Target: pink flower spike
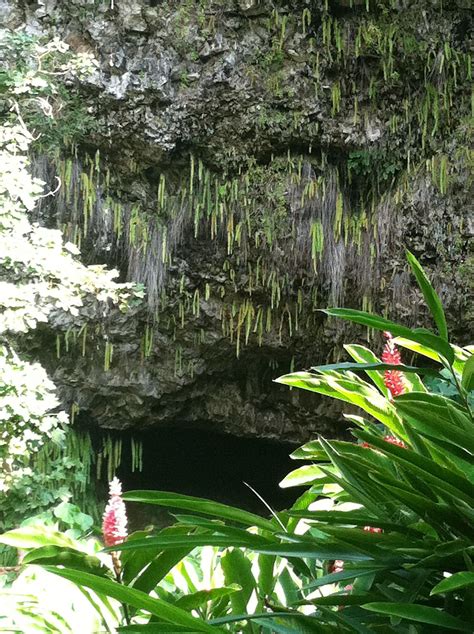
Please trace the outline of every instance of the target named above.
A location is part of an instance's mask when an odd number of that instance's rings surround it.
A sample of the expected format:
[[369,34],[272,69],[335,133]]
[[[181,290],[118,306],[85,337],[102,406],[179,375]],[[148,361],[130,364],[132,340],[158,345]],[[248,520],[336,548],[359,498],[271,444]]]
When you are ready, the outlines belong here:
[[110,482],[109,495],[109,500],[103,516],[102,530],[106,547],[114,546],[123,542],[128,537],[127,528],[127,521],[126,508],[121,496],[122,490],[120,481],[116,477]]

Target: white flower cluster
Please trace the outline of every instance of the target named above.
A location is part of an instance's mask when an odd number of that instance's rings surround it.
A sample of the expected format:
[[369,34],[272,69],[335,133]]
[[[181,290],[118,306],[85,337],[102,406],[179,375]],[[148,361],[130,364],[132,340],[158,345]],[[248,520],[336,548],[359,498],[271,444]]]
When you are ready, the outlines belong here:
[[43,183],[29,174],[26,153],[31,138],[21,125],[13,126],[4,125],[0,130],[0,236],[2,247],[0,254],[0,308],[0,332],[25,332],[40,322],[45,322],[54,311],[63,311],[78,315],[84,297],[89,295],[101,302],[109,302],[122,305],[133,292],[132,285],[122,284],[118,285],[114,281],[118,274],[116,270],[108,270],[102,266],[84,266],[75,256],[78,250],[70,243],[64,245],[60,231],[45,228],[30,224],[26,213],[33,208],[44,187]]
[[9,351],[5,345],[0,350],[0,461],[2,465],[0,476],[0,493],[6,493],[14,481],[31,474],[28,464],[31,453],[39,450],[42,445],[54,432],[59,433],[62,425],[69,421],[65,412],[51,413],[58,407],[59,403],[55,395],[55,386],[40,365],[22,361],[13,351]]
[[39,195],[43,192],[43,183],[37,179],[32,178],[27,169],[28,161],[26,153],[32,140],[31,136],[23,126],[4,124],[0,129],[0,230],[19,228],[25,230],[30,225],[24,212],[33,210]]

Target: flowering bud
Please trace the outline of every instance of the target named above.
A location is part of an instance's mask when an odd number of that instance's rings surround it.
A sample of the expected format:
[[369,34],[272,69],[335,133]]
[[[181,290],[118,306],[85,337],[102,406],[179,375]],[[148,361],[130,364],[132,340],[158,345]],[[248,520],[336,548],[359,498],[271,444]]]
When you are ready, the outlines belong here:
[[123,542],[128,537],[127,528],[127,518],[125,504],[122,499],[122,491],[120,481],[115,477],[110,483],[109,496],[109,500],[103,516],[102,530],[106,546],[114,546]]

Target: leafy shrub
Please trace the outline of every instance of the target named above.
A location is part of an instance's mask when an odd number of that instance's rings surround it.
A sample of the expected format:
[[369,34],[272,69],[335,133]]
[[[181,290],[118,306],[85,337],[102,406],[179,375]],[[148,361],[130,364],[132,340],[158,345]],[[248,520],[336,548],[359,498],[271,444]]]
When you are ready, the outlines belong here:
[[[474,348],[461,348],[450,343],[442,305],[415,258],[410,253],[407,257],[435,321],[437,332],[408,328],[362,311],[329,308],[325,313],[393,334],[381,362],[371,350],[359,345],[345,346],[354,361],[318,367],[280,377],[279,382],[342,400],[363,412],[345,416],[353,424],[356,443],[319,438],[294,452],[292,458],[309,462],[288,475],[281,486],[303,486],[307,489],[290,509],[264,518],[240,509],[197,498],[165,492],[137,491],[126,493],[123,499],[179,509],[176,524],[157,533],[141,532],[108,549],[115,552],[115,578],[72,548],[52,553],[41,548],[30,551],[28,560],[90,591],[126,604],[121,632],[159,631],[318,632],[472,632],[474,597],[473,539],[474,489],[472,392],[474,387]],[[205,590],[188,571],[195,552],[200,553],[202,567],[206,552],[211,554],[212,570]],[[436,376],[456,387],[456,395],[429,391],[421,377]],[[415,352],[427,360],[422,367],[400,365],[396,345]]]
[[23,358],[17,352],[20,335],[33,329],[41,322],[54,322],[60,316],[70,320],[71,325],[86,323],[90,318],[84,315],[102,314],[112,304],[125,311],[128,299],[134,300],[143,293],[131,285],[117,284],[114,280],[119,273],[107,270],[102,266],[86,267],[77,259],[78,251],[74,245],[63,242],[61,232],[31,224],[29,215],[44,192],[45,183],[31,175],[29,168],[29,153],[35,137],[26,124],[35,124],[37,134],[42,132],[36,124],[39,120],[47,121],[47,126],[54,127],[58,124],[57,112],[63,107],[57,83],[57,75],[75,76],[89,72],[94,66],[91,56],[74,56],[67,51],[68,46],[56,38],[45,44],[21,32],[13,34],[3,30],[0,34],[0,44],[3,65],[0,74],[0,100],[4,98],[11,112],[0,127],[0,420],[0,526],[2,530],[13,525],[27,505],[30,512],[36,512],[68,497],[66,484],[74,485],[75,479],[67,462],[56,460],[48,472],[34,473],[31,457],[39,458],[39,452],[48,444],[63,448],[68,415],[58,410],[59,402],[55,394],[55,387],[42,367]]

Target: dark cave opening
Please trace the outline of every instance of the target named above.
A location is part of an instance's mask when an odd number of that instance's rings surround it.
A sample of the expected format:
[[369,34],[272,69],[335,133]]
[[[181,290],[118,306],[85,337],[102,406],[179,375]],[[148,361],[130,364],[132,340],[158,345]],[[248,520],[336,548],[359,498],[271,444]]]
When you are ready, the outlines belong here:
[[[267,517],[271,512],[245,483],[249,485],[275,510],[282,510],[289,507],[301,493],[302,489],[281,489],[278,483],[292,470],[298,467],[298,463],[290,459],[289,455],[297,445],[260,439],[245,438],[199,429],[161,428],[143,432],[129,432],[111,433],[111,438],[122,439],[122,460],[117,472],[125,491],[138,489],[170,491],[205,498],[239,507]],[[130,508],[130,518],[133,529],[143,528],[147,524],[167,523],[166,514],[160,508],[136,504],[127,504]],[[132,471],[131,438],[136,442],[141,442],[143,449],[143,466],[141,471]]]

